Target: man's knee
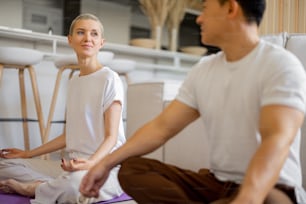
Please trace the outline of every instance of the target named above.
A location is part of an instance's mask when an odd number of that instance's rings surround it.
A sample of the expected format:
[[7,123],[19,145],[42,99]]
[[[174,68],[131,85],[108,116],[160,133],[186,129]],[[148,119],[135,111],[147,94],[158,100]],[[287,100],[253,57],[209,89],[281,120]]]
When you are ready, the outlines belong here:
[[288,195],[282,191],[276,188],[273,188],[268,195],[265,200],[264,204],[277,204],[275,203],[284,204],[293,204],[294,202],[290,199]]
[[[264,202],[264,204],[294,204],[294,203],[288,195],[282,191],[276,188],[273,188],[269,193],[266,198]],[[235,196],[233,194],[232,196],[225,198],[220,199],[213,202],[210,204],[225,204],[230,203],[230,201],[234,200]]]
[[157,165],[154,163],[159,162],[151,159],[139,157],[132,157],[122,162],[121,167],[119,171],[119,175],[123,176],[126,175],[136,174],[140,174],[143,172],[147,172],[151,167]]
[[126,182],[127,182],[127,179],[133,174],[134,170],[136,164],[140,162],[138,157],[133,157],[128,159],[123,162],[122,163],[118,173],[118,179],[122,187],[124,187]]
[[130,158],[129,158],[122,162],[121,166],[120,171],[131,168],[132,167],[136,164],[140,162],[140,158],[138,157],[132,157]]
[[130,182],[134,183],[138,181],[139,178],[146,174],[154,167],[160,163],[160,162],[155,160],[146,158],[138,157],[132,157],[122,162],[120,169],[118,173],[118,179],[123,189],[125,185],[129,185]]

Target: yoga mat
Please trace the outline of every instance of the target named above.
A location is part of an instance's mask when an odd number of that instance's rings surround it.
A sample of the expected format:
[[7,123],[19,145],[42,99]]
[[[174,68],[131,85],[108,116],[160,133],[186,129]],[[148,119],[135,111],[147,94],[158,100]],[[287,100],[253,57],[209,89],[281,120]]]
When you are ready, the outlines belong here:
[[30,204],[30,198],[24,196],[13,194],[5,194],[4,192],[0,191],[0,204]]
[[120,196],[116,198],[113,198],[112,200],[106,201],[102,201],[95,204],[108,204],[112,203],[121,202],[125,201],[132,200],[132,198],[126,194],[125,193]]
[[[22,196],[15,194],[5,194],[4,192],[0,191],[0,204],[30,204],[30,198]],[[127,195],[125,193],[120,196],[112,199],[108,201],[102,201],[95,204],[107,204],[132,200],[132,198]]]

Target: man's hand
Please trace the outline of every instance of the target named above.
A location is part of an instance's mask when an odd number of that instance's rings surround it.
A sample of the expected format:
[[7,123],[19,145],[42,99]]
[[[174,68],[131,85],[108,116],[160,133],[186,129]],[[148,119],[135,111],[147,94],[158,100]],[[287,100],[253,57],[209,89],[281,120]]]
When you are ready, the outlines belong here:
[[98,197],[99,195],[99,191],[101,187],[105,182],[109,174],[109,172],[110,170],[104,167],[103,162],[100,162],[91,169],[88,172],[83,178],[81,183],[80,186],[79,191],[86,197]]

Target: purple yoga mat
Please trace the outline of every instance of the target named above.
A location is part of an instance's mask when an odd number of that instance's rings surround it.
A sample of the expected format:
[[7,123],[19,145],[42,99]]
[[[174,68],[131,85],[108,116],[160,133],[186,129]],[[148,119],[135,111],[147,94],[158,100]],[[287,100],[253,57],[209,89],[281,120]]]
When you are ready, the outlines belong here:
[[[6,194],[0,191],[0,204],[30,204],[30,198],[14,194]],[[112,199],[113,200],[106,201],[102,201],[95,204],[107,204],[126,201],[133,199],[127,195],[125,193],[120,196]]]
[[106,204],[120,202],[125,201],[132,200],[132,198],[126,194],[125,193],[120,196],[115,198],[113,198],[112,200],[106,201],[102,201],[95,204]]
[[14,194],[6,194],[0,191],[0,204],[29,204],[30,202],[30,198]]

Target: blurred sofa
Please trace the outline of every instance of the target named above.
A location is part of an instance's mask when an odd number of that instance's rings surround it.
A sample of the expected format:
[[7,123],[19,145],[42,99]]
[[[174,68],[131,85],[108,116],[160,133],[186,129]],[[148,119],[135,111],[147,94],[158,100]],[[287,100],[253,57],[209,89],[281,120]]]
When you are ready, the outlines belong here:
[[[174,98],[182,82],[182,81],[165,80],[161,81],[151,81],[134,83],[128,85],[127,94],[127,137],[133,134],[137,129],[160,113]],[[206,136],[204,124],[198,119],[187,127],[175,137],[166,143],[165,145],[154,152],[147,155],[147,157],[153,158],[185,168],[196,170],[204,167],[208,167],[208,149],[209,147],[206,142]],[[263,39],[284,47],[293,53],[300,59],[306,69],[306,34],[295,34],[281,33],[279,34],[262,36]],[[302,138],[301,155],[303,171],[303,183],[306,188],[306,123],[305,121],[302,130]]]

